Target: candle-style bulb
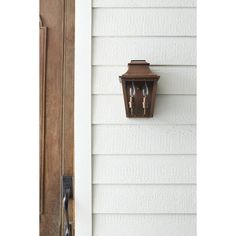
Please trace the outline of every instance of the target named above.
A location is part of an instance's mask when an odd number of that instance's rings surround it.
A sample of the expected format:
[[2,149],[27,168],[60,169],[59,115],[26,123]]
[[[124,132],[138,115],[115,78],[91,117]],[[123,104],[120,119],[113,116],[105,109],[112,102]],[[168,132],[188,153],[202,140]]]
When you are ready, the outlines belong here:
[[149,95],[149,90],[146,82],[145,82],[143,90],[142,88],[143,96],[146,97]]

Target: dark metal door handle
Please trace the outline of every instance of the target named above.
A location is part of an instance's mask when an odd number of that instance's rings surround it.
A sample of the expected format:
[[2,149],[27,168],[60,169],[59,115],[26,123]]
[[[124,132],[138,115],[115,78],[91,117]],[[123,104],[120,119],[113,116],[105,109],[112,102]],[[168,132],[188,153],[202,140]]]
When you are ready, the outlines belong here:
[[63,205],[65,216],[66,221],[65,224],[65,236],[71,236],[71,232],[69,218],[68,206],[69,198],[69,192],[66,192],[63,198]]
[[69,199],[73,199],[73,187],[72,189],[73,184],[72,177],[70,176],[63,176],[63,198],[62,200],[64,212],[65,218],[64,231],[64,235],[67,236],[72,236],[72,229],[71,224],[69,220],[69,210],[68,212],[69,204]]

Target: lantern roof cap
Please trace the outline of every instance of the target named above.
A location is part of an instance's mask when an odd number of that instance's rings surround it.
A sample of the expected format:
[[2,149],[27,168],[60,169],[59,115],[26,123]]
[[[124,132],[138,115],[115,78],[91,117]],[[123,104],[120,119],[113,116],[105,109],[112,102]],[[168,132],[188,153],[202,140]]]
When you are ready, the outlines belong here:
[[120,79],[146,79],[158,80],[160,76],[157,75],[152,72],[149,67],[150,65],[151,64],[145,61],[147,60],[131,60],[130,64],[129,62],[128,65],[128,69],[126,73],[120,76],[119,75]]

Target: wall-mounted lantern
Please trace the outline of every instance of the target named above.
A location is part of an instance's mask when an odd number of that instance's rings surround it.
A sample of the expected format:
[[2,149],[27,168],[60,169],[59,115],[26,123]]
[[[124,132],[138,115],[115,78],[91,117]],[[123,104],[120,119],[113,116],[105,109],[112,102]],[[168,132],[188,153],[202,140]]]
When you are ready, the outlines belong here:
[[157,87],[157,82],[160,77],[152,72],[149,67],[150,64],[143,60],[132,60],[128,65],[128,70],[126,73],[119,77],[122,84],[124,100],[126,112],[126,117],[153,117],[154,107],[156,95]]

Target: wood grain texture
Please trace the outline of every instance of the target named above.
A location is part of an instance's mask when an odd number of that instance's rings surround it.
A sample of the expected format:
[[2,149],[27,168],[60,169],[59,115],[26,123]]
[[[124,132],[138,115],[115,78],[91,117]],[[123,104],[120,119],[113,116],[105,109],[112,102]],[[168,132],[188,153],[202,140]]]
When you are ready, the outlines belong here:
[[156,124],[196,124],[196,96],[167,95],[160,95],[156,96],[154,112],[154,117],[148,119],[144,118],[131,119],[126,117],[125,114],[123,96],[119,95],[93,95],[93,118],[92,120],[93,124]]
[[41,20],[40,22],[40,214],[43,214],[44,210],[44,195],[45,173],[45,137],[46,129],[45,131],[46,111],[46,68],[47,62],[46,64],[47,54],[47,27],[43,26],[43,22]]
[[[61,183],[61,179],[62,175],[71,174],[73,173],[73,88],[73,73],[74,69],[73,56],[74,51],[73,47],[74,43],[73,37],[74,23],[74,0],[63,1],[49,0],[40,0],[40,14],[42,21],[47,28],[47,53],[45,79],[45,140],[44,138],[45,146],[44,151],[45,155],[44,164],[44,181],[43,185],[44,190],[43,199],[44,206],[43,213],[40,217],[40,236],[49,236],[62,235],[63,227]],[[73,217],[73,209],[70,214],[71,221]]]
[[[157,93],[160,94],[196,94],[196,66],[151,66],[151,70],[157,74],[161,76],[158,82],[158,86]],[[127,71],[127,66],[93,66],[93,94],[122,94],[122,89],[118,79],[120,74],[121,75]]]
[[154,214],[187,213],[196,213],[196,187],[193,185],[95,185],[93,189],[94,193],[93,204],[93,213],[100,213],[139,214],[145,214],[149,213]]
[[128,0],[130,1],[124,0],[93,0],[93,7],[124,7],[128,8],[147,7],[196,7],[196,0]]
[[153,65],[196,65],[196,39],[192,37],[189,38],[185,37],[132,37],[128,38],[98,37],[93,37],[93,65],[125,65],[132,59],[144,59]]
[[[75,25],[75,0],[66,0],[64,3],[64,14],[63,47],[63,98],[62,105],[63,109],[62,140],[62,175],[74,176],[74,52],[75,48],[74,45],[75,41],[74,37]],[[70,200],[69,203],[69,221],[73,222],[72,231],[74,232],[75,228],[74,221],[74,201]],[[65,219],[63,209],[62,210],[62,222],[65,222]]]
[[177,8],[165,8],[135,9],[131,8],[113,9],[107,8],[103,9],[99,8],[93,10],[93,36],[196,36],[196,9],[192,8],[185,9]]
[[93,218],[94,224],[94,236],[148,236],[196,236],[196,215],[146,215],[138,215],[106,214],[95,214]]
[[75,4],[74,0],[66,0],[65,3],[65,13],[64,36],[64,47],[63,78],[64,76],[63,83],[63,135],[62,133],[63,139],[62,147],[63,149],[63,171],[64,175],[73,175],[73,168],[74,157],[73,159],[74,151],[74,52],[75,48],[74,46],[75,16]]
[[125,155],[121,156],[113,155],[95,155],[93,159],[93,183],[96,184],[175,184],[191,184],[196,183],[196,155],[141,155],[137,156],[131,155]]
[[[49,0],[40,0],[40,15],[45,26],[48,27],[47,42],[47,54],[46,87],[46,105],[45,109],[46,115],[45,132],[45,160],[44,167],[45,165],[44,198],[44,211],[40,218],[40,235],[43,236],[47,235],[48,236],[60,235],[61,229],[61,196],[60,192],[61,168],[61,143],[62,139],[61,135],[62,129],[62,85],[61,76],[63,61],[63,30],[62,26],[63,22],[63,15],[61,14],[63,10],[63,4],[61,1]],[[48,11],[48,9],[55,9],[52,11]]]
[[196,131],[195,126],[191,125],[181,125],[175,126],[165,125],[161,126],[151,125],[93,125],[93,154],[196,154]]

